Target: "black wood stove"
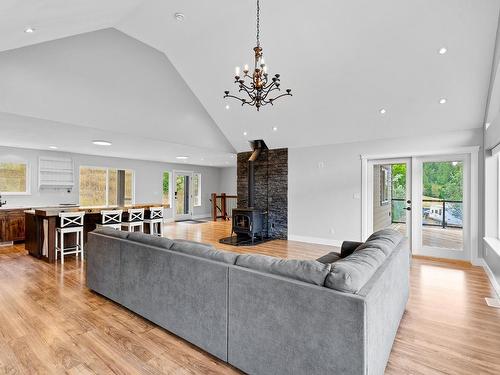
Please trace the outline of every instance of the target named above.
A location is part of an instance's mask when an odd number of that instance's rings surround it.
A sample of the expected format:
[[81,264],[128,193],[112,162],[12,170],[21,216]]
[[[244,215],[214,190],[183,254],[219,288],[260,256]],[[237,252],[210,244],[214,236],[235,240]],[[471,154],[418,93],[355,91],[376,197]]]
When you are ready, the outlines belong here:
[[255,208],[255,162],[263,150],[268,150],[267,146],[263,140],[257,140],[250,142],[253,152],[248,161],[248,208],[238,208],[232,210],[232,233],[236,234],[236,237],[231,236],[220,240],[221,243],[237,245],[250,245],[265,241],[267,236],[267,212],[261,209]]

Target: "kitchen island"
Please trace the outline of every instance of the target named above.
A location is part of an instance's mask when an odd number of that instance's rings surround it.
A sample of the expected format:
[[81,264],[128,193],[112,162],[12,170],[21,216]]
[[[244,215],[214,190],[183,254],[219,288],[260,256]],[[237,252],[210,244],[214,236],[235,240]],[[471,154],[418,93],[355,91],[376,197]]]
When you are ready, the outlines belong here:
[[[161,204],[137,204],[123,207],[97,207],[87,208],[83,207],[53,208],[44,208],[25,210],[26,236],[25,247],[29,254],[36,257],[47,261],[51,263],[55,262],[55,249],[56,227],[59,213],[64,212],[72,212],[85,211],[84,222],[84,244],[87,240],[87,234],[95,229],[97,224],[101,218],[101,210],[108,210],[119,209],[123,210],[125,221],[127,210],[134,208],[144,208],[146,212],[150,207],[167,207]],[[73,245],[75,241],[75,236],[68,234],[65,238],[65,243],[69,246]]]

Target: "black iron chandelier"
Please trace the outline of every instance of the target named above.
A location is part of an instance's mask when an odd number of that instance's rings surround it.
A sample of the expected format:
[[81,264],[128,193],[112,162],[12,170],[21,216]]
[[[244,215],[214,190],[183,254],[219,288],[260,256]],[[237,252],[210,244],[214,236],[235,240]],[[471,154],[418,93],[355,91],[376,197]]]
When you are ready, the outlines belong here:
[[[239,91],[247,95],[243,98],[231,95],[229,91],[225,91],[224,98],[233,98],[241,101],[242,106],[245,105],[255,106],[258,112],[262,106],[269,104],[273,105],[276,100],[284,96],[292,96],[291,89],[286,89],[286,93],[281,93],[280,95],[272,97],[273,95],[281,92],[280,87],[280,74],[275,74],[270,80],[269,78],[267,66],[265,65],[262,50],[260,46],[260,1],[257,0],[256,45],[253,50],[255,54],[255,63],[253,73],[249,74],[249,68],[246,64],[243,69],[243,75],[240,77],[240,67],[236,67],[235,72],[235,82],[239,86]],[[250,79],[250,84],[245,82],[246,77]]]

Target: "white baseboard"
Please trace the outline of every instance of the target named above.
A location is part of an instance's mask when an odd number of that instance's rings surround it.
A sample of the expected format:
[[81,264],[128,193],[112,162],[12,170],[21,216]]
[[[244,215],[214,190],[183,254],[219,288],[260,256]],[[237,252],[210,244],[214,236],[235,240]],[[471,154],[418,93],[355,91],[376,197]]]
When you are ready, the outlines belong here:
[[[208,213],[204,214],[192,215],[192,220],[196,220],[203,219],[211,218],[210,213]],[[175,218],[171,217],[167,218],[164,218],[163,221],[165,223],[170,223],[175,222]]]
[[298,235],[293,235],[289,234],[288,236],[288,240],[315,244],[334,246],[339,247],[341,246],[343,241],[332,239],[323,238],[315,237],[302,236]]
[[211,214],[210,213],[206,213],[204,214],[192,215],[192,219],[195,220],[202,219],[211,218]]
[[491,284],[497,295],[497,298],[500,298],[500,285],[496,279],[492,271],[489,267],[487,263],[482,259],[483,263],[482,265],[488,277]]

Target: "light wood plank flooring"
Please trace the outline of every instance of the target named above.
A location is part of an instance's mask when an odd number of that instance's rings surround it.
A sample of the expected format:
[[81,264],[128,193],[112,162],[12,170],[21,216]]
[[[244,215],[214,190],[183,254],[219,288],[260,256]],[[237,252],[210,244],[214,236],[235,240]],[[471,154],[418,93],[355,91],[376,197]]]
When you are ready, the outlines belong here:
[[[113,374],[238,374],[237,370],[198,349],[192,345],[112,302],[87,290],[83,264],[68,256],[64,266],[45,263],[27,255],[22,244],[0,248],[0,374]],[[387,374],[500,374],[500,310],[487,307],[484,302],[485,297],[494,294],[482,269],[459,262],[446,262],[419,258],[413,260],[411,280],[411,297],[397,336],[387,369]],[[254,252],[290,258],[314,259],[333,248],[288,241],[274,241],[251,248],[231,248],[239,252]],[[229,234],[229,224],[208,222],[203,224],[176,223],[165,226],[166,236],[191,239],[214,243],[220,238]],[[220,249],[231,247],[217,244]]]

